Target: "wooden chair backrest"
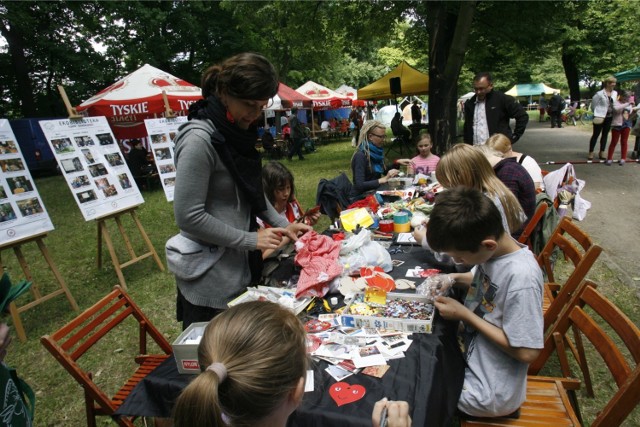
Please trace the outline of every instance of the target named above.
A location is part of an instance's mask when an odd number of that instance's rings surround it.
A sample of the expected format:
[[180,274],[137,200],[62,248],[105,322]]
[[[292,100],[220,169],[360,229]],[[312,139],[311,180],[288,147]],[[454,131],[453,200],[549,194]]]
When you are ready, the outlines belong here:
[[537,208],[534,214],[523,231],[518,239],[518,242],[528,245],[529,249],[533,250],[531,241],[530,239],[531,235],[540,221],[543,217],[548,207],[547,203],[540,203]]
[[[560,249],[565,257],[573,263],[574,269],[561,287],[553,302],[545,312],[545,331],[551,326],[585,277],[602,251],[601,247],[593,243],[591,238],[568,218],[564,217],[539,255],[538,262],[547,275],[547,283],[555,283],[555,278],[553,273],[552,256],[556,247]],[[581,250],[569,239],[571,238],[580,246]]]
[[[563,311],[558,321],[554,324],[550,334],[546,335],[544,348],[538,358],[531,365],[532,370],[539,370],[555,350],[558,354],[564,376],[571,376],[566,353],[566,335],[570,328],[574,328],[590,341],[600,357],[610,372],[618,389],[594,421],[592,427],[619,425],[640,402],[640,329],[617,307],[592,286],[584,286],[572,301],[572,306]],[[617,342],[621,343],[620,348]]]
[[115,410],[109,397],[95,383],[92,378],[92,374],[81,367],[77,361],[94,345],[108,333],[130,316],[136,319],[139,324],[139,354],[135,355],[133,359],[147,354],[147,334],[151,337],[165,354],[171,354],[172,350],[171,345],[121,287],[116,285],[114,290],[100,300],[57,331],[50,335],[45,335],[40,339],[43,345],[73,377],[85,390],[88,395],[105,410]]

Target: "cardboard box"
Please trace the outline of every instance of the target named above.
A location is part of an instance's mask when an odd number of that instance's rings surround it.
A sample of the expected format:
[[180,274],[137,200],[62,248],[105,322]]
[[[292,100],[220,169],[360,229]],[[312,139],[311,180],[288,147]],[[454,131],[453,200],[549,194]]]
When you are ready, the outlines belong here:
[[199,374],[201,371],[198,360],[197,349],[205,328],[208,322],[197,322],[192,324],[185,330],[184,330],[172,344],[174,356],[176,360],[178,370],[180,374]]
[[[435,313],[435,308],[431,305],[432,311],[428,320],[407,319],[403,318],[383,317],[369,316],[353,314],[349,314],[350,308],[352,304],[357,298],[358,294],[345,308],[341,317],[341,324],[348,327],[361,328],[366,327],[380,329],[392,329],[409,333],[432,333],[433,320]],[[401,293],[387,293],[387,301],[392,300],[417,301],[427,303],[427,297],[422,295]]]

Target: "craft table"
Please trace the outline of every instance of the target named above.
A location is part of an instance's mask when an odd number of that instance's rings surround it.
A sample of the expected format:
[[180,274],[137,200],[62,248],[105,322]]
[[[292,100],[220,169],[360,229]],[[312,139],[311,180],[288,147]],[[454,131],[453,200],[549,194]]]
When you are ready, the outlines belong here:
[[[409,402],[413,426],[446,426],[454,415],[464,376],[464,361],[456,342],[457,322],[448,322],[437,316],[434,322],[434,331],[430,334],[412,334],[413,342],[403,359],[389,360],[390,368],[381,379],[362,374],[354,375],[342,380],[352,385],[359,384],[365,388],[367,394],[361,400],[338,407],[329,395],[329,387],[336,381],[323,370],[328,366],[327,362],[314,362],[310,368],[314,371],[314,391],[305,393],[301,406],[290,416],[288,426],[370,427],[372,410],[375,402],[385,397],[391,400],[403,400]],[[170,357],[143,380],[136,387],[115,414],[155,417],[170,417],[174,402],[180,392],[195,376],[178,374],[174,357]],[[406,262],[401,266],[395,268],[392,274],[395,278],[403,277],[407,269],[420,265],[424,268],[432,267],[426,252],[419,247],[405,247],[405,252],[392,255],[392,259],[400,259]]]

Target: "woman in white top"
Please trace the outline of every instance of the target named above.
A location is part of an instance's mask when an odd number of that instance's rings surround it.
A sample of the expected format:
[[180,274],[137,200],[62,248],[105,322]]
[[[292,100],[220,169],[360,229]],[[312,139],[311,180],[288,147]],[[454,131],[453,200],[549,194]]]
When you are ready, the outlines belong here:
[[611,125],[613,113],[613,104],[618,95],[614,89],[617,82],[616,77],[610,76],[603,81],[603,89],[599,91],[593,96],[591,105],[594,113],[593,127],[593,131],[589,146],[588,160],[593,160],[595,147],[597,140],[600,135],[600,146],[599,159],[606,160],[605,151],[607,140]]
[[515,157],[520,164],[527,170],[533,181],[537,192],[544,191],[544,185],[541,168],[539,167],[537,162],[529,155],[513,151],[511,142],[509,138],[502,134],[493,134],[485,143],[485,145],[497,152],[502,154],[503,158]]

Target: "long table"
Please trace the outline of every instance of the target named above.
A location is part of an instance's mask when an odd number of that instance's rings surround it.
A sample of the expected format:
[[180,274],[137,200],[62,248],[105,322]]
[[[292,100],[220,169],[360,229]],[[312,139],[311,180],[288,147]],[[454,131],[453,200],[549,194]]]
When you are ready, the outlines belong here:
[[[457,322],[448,322],[436,315],[432,334],[414,334],[412,343],[404,358],[389,361],[390,368],[381,379],[361,374],[349,376],[344,381],[352,385],[357,384],[362,385],[366,391],[365,397],[359,401],[338,407],[329,395],[328,389],[336,381],[323,370],[329,365],[324,361],[312,363],[314,374],[314,391],[305,393],[301,406],[291,415],[288,422],[288,426],[324,426],[349,427],[356,426],[369,427],[372,409],[376,401],[385,397],[391,400],[405,400],[410,404],[413,426],[446,426],[455,414],[457,401],[462,387],[464,372],[464,361],[456,342]],[[193,379],[194,375],[182,375],[178,373],[173,355],[139,383],[115,414],[155,417],[170,417],[174,401],[185,386]],[[425,268],[432,266],[429,261],[433,261],[423,249],[415,247],[405,247],[405,252],[393,254],[391,258],[406,261],[403,265],[393,271],[395,277],[404,276],[406,269],[421,265]]]

